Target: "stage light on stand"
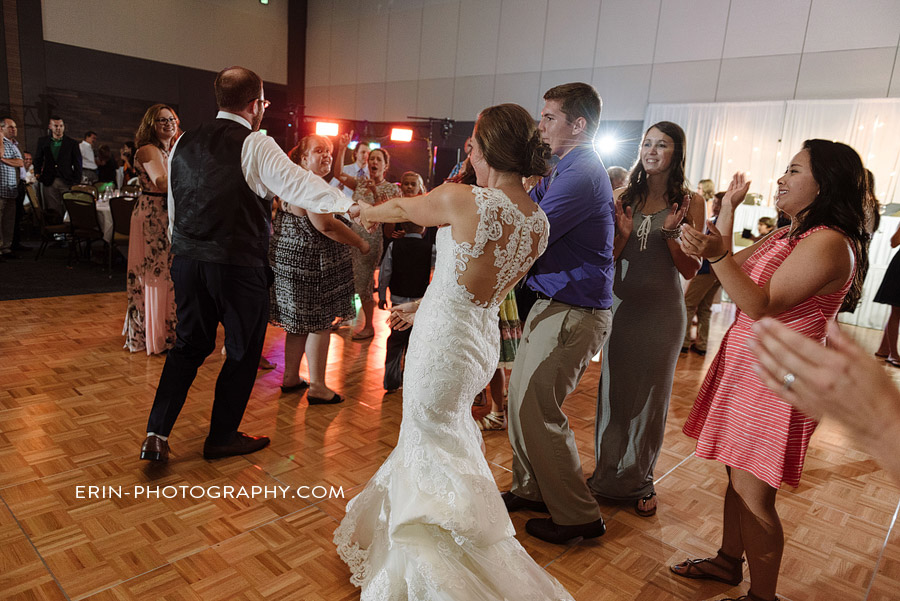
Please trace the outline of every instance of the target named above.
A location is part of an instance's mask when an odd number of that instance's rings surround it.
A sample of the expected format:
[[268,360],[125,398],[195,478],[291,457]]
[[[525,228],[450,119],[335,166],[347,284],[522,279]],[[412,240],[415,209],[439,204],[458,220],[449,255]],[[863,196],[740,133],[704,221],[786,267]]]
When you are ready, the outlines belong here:
[[369,142],[368,145],[370,150],[381,148],[381,144],[378,142]]
[[316,121],[315,131],[316,135],[331,137],[337,136],[339,132],[339,127],[337,123],[332,122]]
[[413,129],[403,128],[392,128],[390,138],[392,141],[405,142],[411,142],[413,134]]
[[352,151],[353,150],[358,146],[359,142],[360,141],[351,141],[348,145],[348,149]]

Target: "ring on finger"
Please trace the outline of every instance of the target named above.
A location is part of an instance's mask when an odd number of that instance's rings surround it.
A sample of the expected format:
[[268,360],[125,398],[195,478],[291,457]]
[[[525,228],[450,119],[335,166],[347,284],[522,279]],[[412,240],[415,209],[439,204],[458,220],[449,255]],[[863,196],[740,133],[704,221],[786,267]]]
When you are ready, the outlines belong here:
[[782,387],[783,391],[788,391],[795,382],[797,377],[792,373],[788,372],[783,376],[782,381]]

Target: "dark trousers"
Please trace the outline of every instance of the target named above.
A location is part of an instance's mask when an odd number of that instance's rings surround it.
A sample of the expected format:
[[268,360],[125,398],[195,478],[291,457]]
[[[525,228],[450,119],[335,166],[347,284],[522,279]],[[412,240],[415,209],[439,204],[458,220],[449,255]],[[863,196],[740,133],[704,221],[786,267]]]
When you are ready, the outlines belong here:
[[384,380],[383,385],[386,390],[394,390],[402,386],[403,370],[402,361],[409,344],[411,329],[400,331],[392,329],[387,340],[386,345]]
[[24,216],[24,200],[26,195],[25,186],[20,182],[18,189],[18,195],[16,199],[15,212],[15,221],[12,242],[12,247],[19,247],[21,243],[20,236],[21,223]]
[[224,324],[227,357],[217,378],[208,441],[214,445],[231,443],[241,421],[253,387],[264,341],[269,312],[269,268],[215,264],[175,255],[171,270],[175,293],[177,322],[175,346],[168,353],[148,422],[147,431],[168,437],[184,404],[187,394],[200,366],[208,355],[214,351],[218,323]]

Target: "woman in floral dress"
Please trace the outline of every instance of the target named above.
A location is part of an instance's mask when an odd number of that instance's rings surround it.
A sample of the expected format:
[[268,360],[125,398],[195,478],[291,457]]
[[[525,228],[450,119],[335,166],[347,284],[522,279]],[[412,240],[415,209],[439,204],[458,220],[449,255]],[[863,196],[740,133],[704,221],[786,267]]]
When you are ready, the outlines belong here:
[[[352,136],[352,132],[343,134],[338,140],[333,171],[335,177],[345,186],[354,191],[353,197],[354,201],[371,205],[378,205],[390,199],[401,196],[400,187],[386,180],[386,174],[390,164],[390,157],[386,150],[379,148],[371,150],[368,158],[369,178],[355,178],[342,172],[344,152]],[[353,224],[352,230],[369,243],[371,250],[368,254],[363,254],[356,249],[352,249],[355,291],[359,295],[364,319],[364,323],[353,332],[352,339],[362,340],[374,337],[373,316],[376,303],[374,299],[374,271],[381,261],[383,246],[381,228],[374,232],[367,232],[357,224]]]
[[123,334],[126,338],[125,347],[132,352],[146,350],[148,355],[162,353],[174,346],[176,321],[174,289],[170,273],[171,262],[170,243],[167,234],[168,221],[167,204],[168,170],[168,156],[179,128],[179,121],[173,109],[165,104],[155,104],[146,111],[135,137],[136,151],[134,162],[141,186],[141,193],[132,214],[128,252],[128,263],[126,287],[128,301]]

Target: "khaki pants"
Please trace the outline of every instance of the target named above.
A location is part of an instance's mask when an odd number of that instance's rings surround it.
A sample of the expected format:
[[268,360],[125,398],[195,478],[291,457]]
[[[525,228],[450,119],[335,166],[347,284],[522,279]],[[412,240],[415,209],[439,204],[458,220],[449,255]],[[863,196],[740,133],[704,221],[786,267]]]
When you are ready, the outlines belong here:
[[587,487],[573,433],[561,408],[568,394],[575,389],[592,357],[599,351],[608,335],[611,323],[611,311],[585,309],[558,302],[541,299],[536,302],[529,313],[509,381],[509,435],[513,453],[513,482],[511,491],[522,498],[545,501],[555,523],[561,525],[577,525],[595,521],[601,517],[600,508]]
[[63,194],[70,190],[71,186],[60,178],[55,178],[51,185],[41,184],[41,196],[44,210],[47,215],[48,223],[62,223],[63,216],[66,212],[63,201]]
[[690,280],[688,287],[685,292],[685,300],[687,319],[685,335],[682,348],[689,347],[692,341],[690,336],[692,319],[695,313],[698,319],[697,334],[695,345],[699,350],[706,350],[707,346],[712,305],[720,288],[719,282],[713,273],[699,274]]

